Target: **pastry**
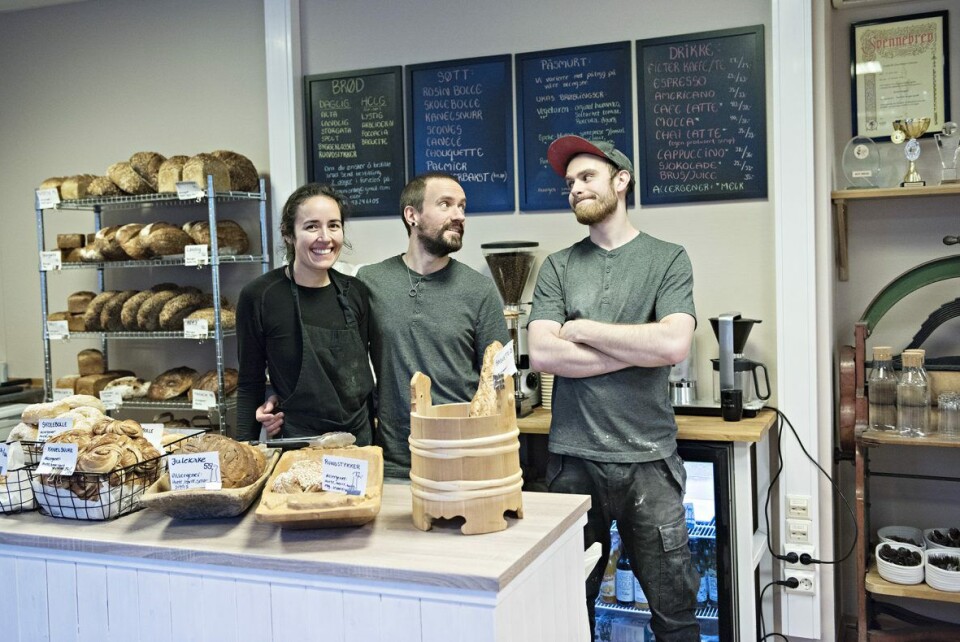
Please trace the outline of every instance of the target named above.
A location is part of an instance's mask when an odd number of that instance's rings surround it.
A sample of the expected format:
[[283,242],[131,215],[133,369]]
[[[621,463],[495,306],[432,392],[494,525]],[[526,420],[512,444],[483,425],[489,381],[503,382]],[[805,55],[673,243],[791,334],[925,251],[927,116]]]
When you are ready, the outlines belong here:
[[157,191],[158,183],[158,175],[159,169],[166,158],[160,154],[155,152],[137,152],[132,155],[129,160],[131,166],[149,185],[154,193]]
[[230,176],[229,169],[225,162],[210,154],[199,154],[190,158],[184,165],[182,175],[183,181],[191,181],[197,184],[203,190],[207,190],[207,175],[213,176],[214,192],[226,192],[231,190]]
[[75,394],[64,398],[60,401],[67,404],[72,409],[87,407],[93,408],[99,411],[102,416],[106,411],[105,407],[100,399],[94,396],[79,394]]
[[168,400],[184,394],[192,387],[197,378],[198,373],[190,367],[181,366],[166,371],[155,378],[151,384],[146,396],[151,400],[156,401]]
[[38,428],[39,427],[22,422],[12,428],[6,439],[6,443],[12,443],[16,441],[38,441]]
[[249,192],[259,192],[259,178],[255,166],[247,157],[235,152],[224,150],[215,150],[211,155],[225,162],[229,170],[230,184],[230,189],[234,191]]
[[197,437],[193,437],[181,442],[181,452],[186,454],[219,451],[221,479],[223,488],[239,488],[247,486],[253,483],[263,474],[265,467],[265,460],[262,456],[258,458],[257,448],[245,444],[215,433],[211,433]]
[[70,406],[62,401],[56,401],[54,402],[44,402],[27,405],[23,410],[21,416],[21,421],[28,424],[37,425],[40,419],[51,419],[55,418],[61,414],[70,410]]
[[184,164],[189,160],[189,156],[177,155],[169,158],[161,164],[158,173],[158,192],[163,193],[177,193],[176,183],[182,180],[182,173]]
[[122,435],[131,438],[143,437],[143,430],[140,423],[132,419],[124,420],[116,420],[107,418],[95,424],[92,429],[92,434],[97,435]]
[[499,413],[496,390],[494,386],[494,359],[496,355],[503,347],[499,341],[493,341],[485,350],[478,389],[471,402],[468,417],[492,416]]

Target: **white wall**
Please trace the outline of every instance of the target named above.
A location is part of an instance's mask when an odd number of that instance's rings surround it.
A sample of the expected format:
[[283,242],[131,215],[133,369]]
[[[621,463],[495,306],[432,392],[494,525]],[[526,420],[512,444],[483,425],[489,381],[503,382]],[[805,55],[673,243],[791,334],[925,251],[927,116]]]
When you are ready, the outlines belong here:
[[[33,189],[48,176],[84,173],[103,174],[110,163],[127,159],[135,151],[152,150],[169,156],[228,148],[246,154],[262,171],[267,169],[267,155],[263,12],[260,0],[164,0],[101,0],[0,14],[0,86],[4,87],[0,101],[0,194],[4,194],[0,251],[0,360],[8,361],[11,376],[43,377],[38,264]],[[96,289],[94,270],[71,271],[51,278],[51,310],[65,309],[66,294],[79,289]],[[156,348],[132,345],[125,360],[111,365],[132,368],[147,377],[159,374]],[[56,232],[92,230],[92,214],[69,212],[46,217],[50,242]],[[74,356],[81,342],[55,349],[54,376],[77,371]],[[156,274],[155,281],[194,278],[168,272]],[[113,273],[114,284],[131,277]]]
[[[304,75],[403,64],[411,64],[478,56],[536,51],[761,24],[767,28],[768,80],[769,91],[770,9],[767,0],[728,0],[721,11],[704,11],[704,3],[661,0],[630,2],[603,0],[587,5],[565,0],[544,5],[497,0],[478,2],[413,3],[360,0],[348,3],[325,3],[302,0],[300,17]],[[717,345],[707,318],[733,309],[764,322],[753,330],[747,352],[771,366],[771,387],[775,389],[776,331],[774,286],[773,209],[770,201],[734,201],[675,206],[638,207],[630,214],[634,224],[647,233],[685,246],[694,265],[694,295],[700,323],[696,335],[702,396],[712,394],[708,359],[717,357]],[[539,259],[582,238],[586,233],[568,210],[547,213],[469,214],[464,246],[456,258],[488,274],[480,249],[482,242],[529,239],[540,243]],[[346,228],[355,250],[344,255],[342,260],[358,263],[376,262],[406,249],[406,237],[398,212],[389,218],[355,219]],[[535,276],[530,277],[524,300],[531,299]]]

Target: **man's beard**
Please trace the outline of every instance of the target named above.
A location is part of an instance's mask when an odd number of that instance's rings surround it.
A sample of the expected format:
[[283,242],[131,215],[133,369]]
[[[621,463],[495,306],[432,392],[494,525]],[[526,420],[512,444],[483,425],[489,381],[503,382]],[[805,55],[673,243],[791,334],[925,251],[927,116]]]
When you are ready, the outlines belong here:
[[418,231],[418,236],[422,246],[427,253],[437,257],[444,257],[451,253],[461,249],[464,232],[464,228],[460,226],[460,232],[459,236],[452,240],[445,239],[444,232],[455,228],[454,224],[448,222],[435,234],[431,235],[427,231],[422,229]]
[[618,203],[615,193],[611,190],[605,195],[597,195],[592,201],[583,201],[576,204],[573,208],[577,221],[581,224],[589,226],[603,222],[616,211]]

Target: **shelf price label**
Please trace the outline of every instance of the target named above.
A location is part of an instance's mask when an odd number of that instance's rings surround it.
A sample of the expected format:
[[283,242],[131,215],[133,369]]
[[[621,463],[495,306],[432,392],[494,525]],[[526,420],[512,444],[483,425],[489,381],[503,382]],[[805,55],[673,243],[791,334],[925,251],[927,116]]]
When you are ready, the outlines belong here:
[[219,455],[217,451],[184,455],[170,455],[168,461],[171,489],[175,491],[197,488],[209,490],[221,490],[222,484]]
[[8,444],[2,443],[0,446],[0,475],[6,475],[8,466]]
[[368,462],[361,459],[324,455],[322,459],[322,490],[343,493],[349,495],[363,496],[366,490],[368,473]]
[[36,474],[50,474],[66,476],[72,475],[75,470],[77,457],[78,445],[74,443],[58,443],[56,444],[45,444],[43,450],[39,464],[36,470]]
[[55,250],[53,251],[44,251],[40,252],[40,267],[41,271],[45,271],[62,270],[62,256],[60,250]]
[[157,450],[163,453],[163,448],[162,439],[164,432],[164,425],[161,423],[145,423],[141,425],[145,439],[151,443]]
[[193,389],[192,392],[192,409],[205,411],[216,407],[217,405],[216,393],[212,391]]
[[197,183],[190,181],[180,181],[176,183],[177,195],[180,200],[198,200],[206,196],[205,192]]
[[494,366],[493,370],[494,374],[513,375],[517,373],[515,361],[513,340],[510,340],[494,357]]
[[69,326],[67,321],[49,321],[46,323],[48,339],[53,340],[65,340],[70,338]]
[[207,245],[203,244],[197,245],[188,245],[184,247],[184,264],[188,266],[192,266],[209,265],[209,249]]
[[40,209],[49,209],[60,203],[59,192],[57,188],[50,188],[46,189],[36,189],[37,207]]
[[54,401],[59,401],[75,394],[73,389],[67,388],[53,388],[52,399]]
[[184,337],[194,339],[206,339],[209,337],[208,322],[204,319],[184,319]]
[[39,420],[37,441],[46,441],[60,433],[73,428],[73,419],[50,419],[47,418]]
[[115,410],[119,409],[123,402],[123,399],[120,390],[116,389],[107,389],[99,391],[99,398],[103,403],[106,410]]

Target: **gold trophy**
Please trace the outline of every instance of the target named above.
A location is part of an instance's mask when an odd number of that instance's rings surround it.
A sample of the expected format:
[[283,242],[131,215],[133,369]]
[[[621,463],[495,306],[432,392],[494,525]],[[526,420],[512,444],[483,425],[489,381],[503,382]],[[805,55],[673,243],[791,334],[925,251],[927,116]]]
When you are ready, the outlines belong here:
[[916,169],[916,162],[920,155],[921,149],[918,139],[927,131],[930,123],[930,117],[914,118],[898,119],[893,121],[894,133],[890,136],[893,143],[900,144],[906,140],[904,151],[909,164],[907,171],[900,187],[916,187],[926,185],[925,181],[921,178]]

